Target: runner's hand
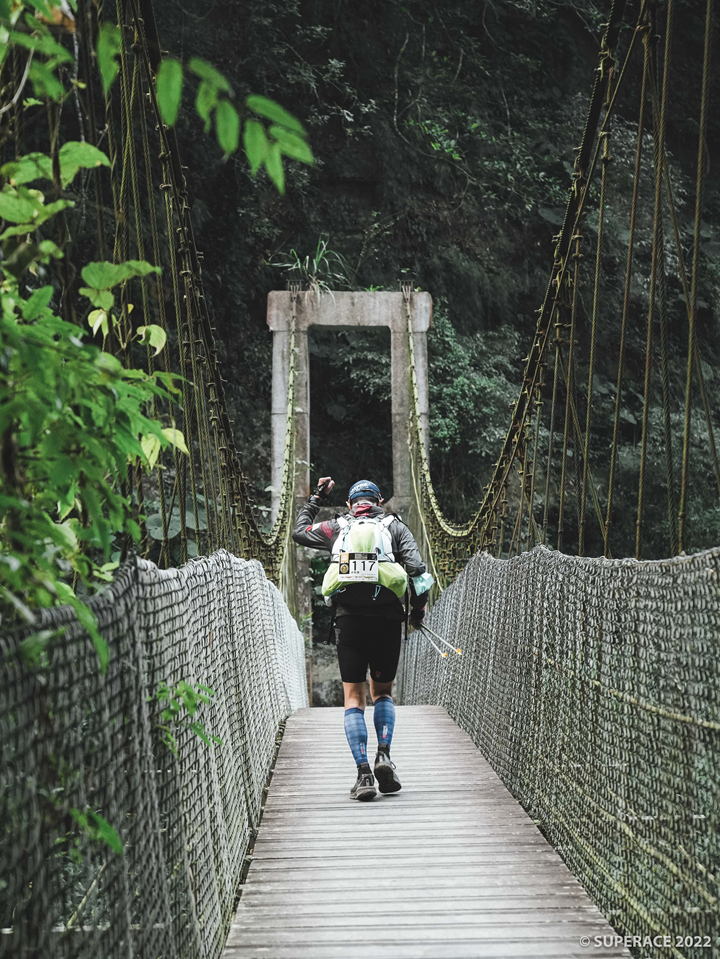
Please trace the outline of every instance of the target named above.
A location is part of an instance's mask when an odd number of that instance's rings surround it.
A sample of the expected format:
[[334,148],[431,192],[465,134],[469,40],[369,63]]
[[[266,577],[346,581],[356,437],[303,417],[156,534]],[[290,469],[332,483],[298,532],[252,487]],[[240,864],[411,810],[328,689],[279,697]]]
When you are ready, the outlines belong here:
[[421,608],[412,608],[410,614],[410,621],[413,626],[417,628],[421,626],[425,617],[425,607]]
[[327,499],[335,484],[331,477],[323,477],[318,481],[318,485],[311,495],[311,501],[318,503],[322,503],[327,501]]

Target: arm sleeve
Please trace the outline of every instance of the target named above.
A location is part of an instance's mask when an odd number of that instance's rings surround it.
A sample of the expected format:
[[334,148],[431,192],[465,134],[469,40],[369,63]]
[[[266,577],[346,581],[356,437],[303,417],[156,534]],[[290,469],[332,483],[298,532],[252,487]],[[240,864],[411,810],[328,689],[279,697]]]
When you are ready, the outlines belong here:
[[336,527],[335,520],[318,523],[313,522],[319,510],[319,505],[308,501],[299,512],[292,533],[293,540],[300,545],[317,549],[330,550],[332,537]]
[[417,544],[412,534],[407,526],[398,520],[392,527],[395,533],[396,544],[394,550],[395,560],[403,565],[410,577],[416,576],[426,572],[426,566],[423,561]]

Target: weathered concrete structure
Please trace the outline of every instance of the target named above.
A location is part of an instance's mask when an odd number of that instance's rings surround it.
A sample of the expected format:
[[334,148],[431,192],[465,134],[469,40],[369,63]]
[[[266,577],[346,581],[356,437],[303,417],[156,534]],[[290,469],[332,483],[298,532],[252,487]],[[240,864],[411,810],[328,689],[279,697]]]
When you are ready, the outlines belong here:
[[[389,327],[391,336],[391,391],[393,470],[393,496],[388,505],[397,512],[406,513],[411,503],[411,473],[407,438],[410,407],[409,349],[406,317],[402,292],[337,292],[318,294],[301,291],[297,305],[295,333],[296,355],[295,419],[296,427],[295,495],[297,509],[307,499],[310,489],[310,400],[308,331],[313,325],[337,329],[360,327]],[[286,405],[290,364],[290,345],[292,318],[292,294],[288,291],[273,291],[268,296],[267,323],[273,334],[272,401],[272,485],[275,491],[272,501],[272,518],[276,517],[281,489],[286,426]],[[413,337],[423,436],[429,449],[429,429],[427,354],[426,334],[432,320],[432,299],[428,292],[410,294]],[[310,613],[308,596],[298,595],[300,616]],[[307,574],[306,563],[298,564],[298,580],[301,584]]]

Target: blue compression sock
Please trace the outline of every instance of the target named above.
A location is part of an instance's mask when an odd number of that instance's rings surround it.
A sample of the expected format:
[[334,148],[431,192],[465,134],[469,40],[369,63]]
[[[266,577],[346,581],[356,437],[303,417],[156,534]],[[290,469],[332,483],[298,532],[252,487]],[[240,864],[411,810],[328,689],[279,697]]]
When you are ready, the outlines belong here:
[[344,716],[344,724],[347,740],[357,765],[368,762],[367,755],[367,729],[364,716],[364,711],[357,707],[346,709]]
[[395,722],[396,712],[395,706],[391,696],[382,696],[375,701],[374,708],[374,723],[377,734],[379,746],[385,746],[389,749],[391,744]]

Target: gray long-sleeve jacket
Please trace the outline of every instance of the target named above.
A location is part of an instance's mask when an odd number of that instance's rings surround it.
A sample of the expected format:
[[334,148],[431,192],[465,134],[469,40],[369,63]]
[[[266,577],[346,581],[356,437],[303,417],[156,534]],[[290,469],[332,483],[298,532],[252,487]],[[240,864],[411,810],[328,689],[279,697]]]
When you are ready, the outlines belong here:
[[[292,533],[293,540],[300,545],[331,552],[335,541],[340,531],[336,518],[318,523],[314,522],[320,507],[312,501],[304,505],[298,514]],[[410,578],[426,572],[426,566],[423,562],[416,541],[407,526],[398,519],[387,528],[392,542],[392,550],[396,561],[404,566]],[[403,621],[405,614],[401,600],[394,596],[394,602],[390,602],[378,607],[364,606],[362,608],[337,605],[335,616],[347,615],[378,616],[396,621]],[[411,584],[411,605],[415,608],[425,607],[429,593],[424,593],[417,597]],[[379,506],[373,506],[366,515],[383,518],[386,514]]]

